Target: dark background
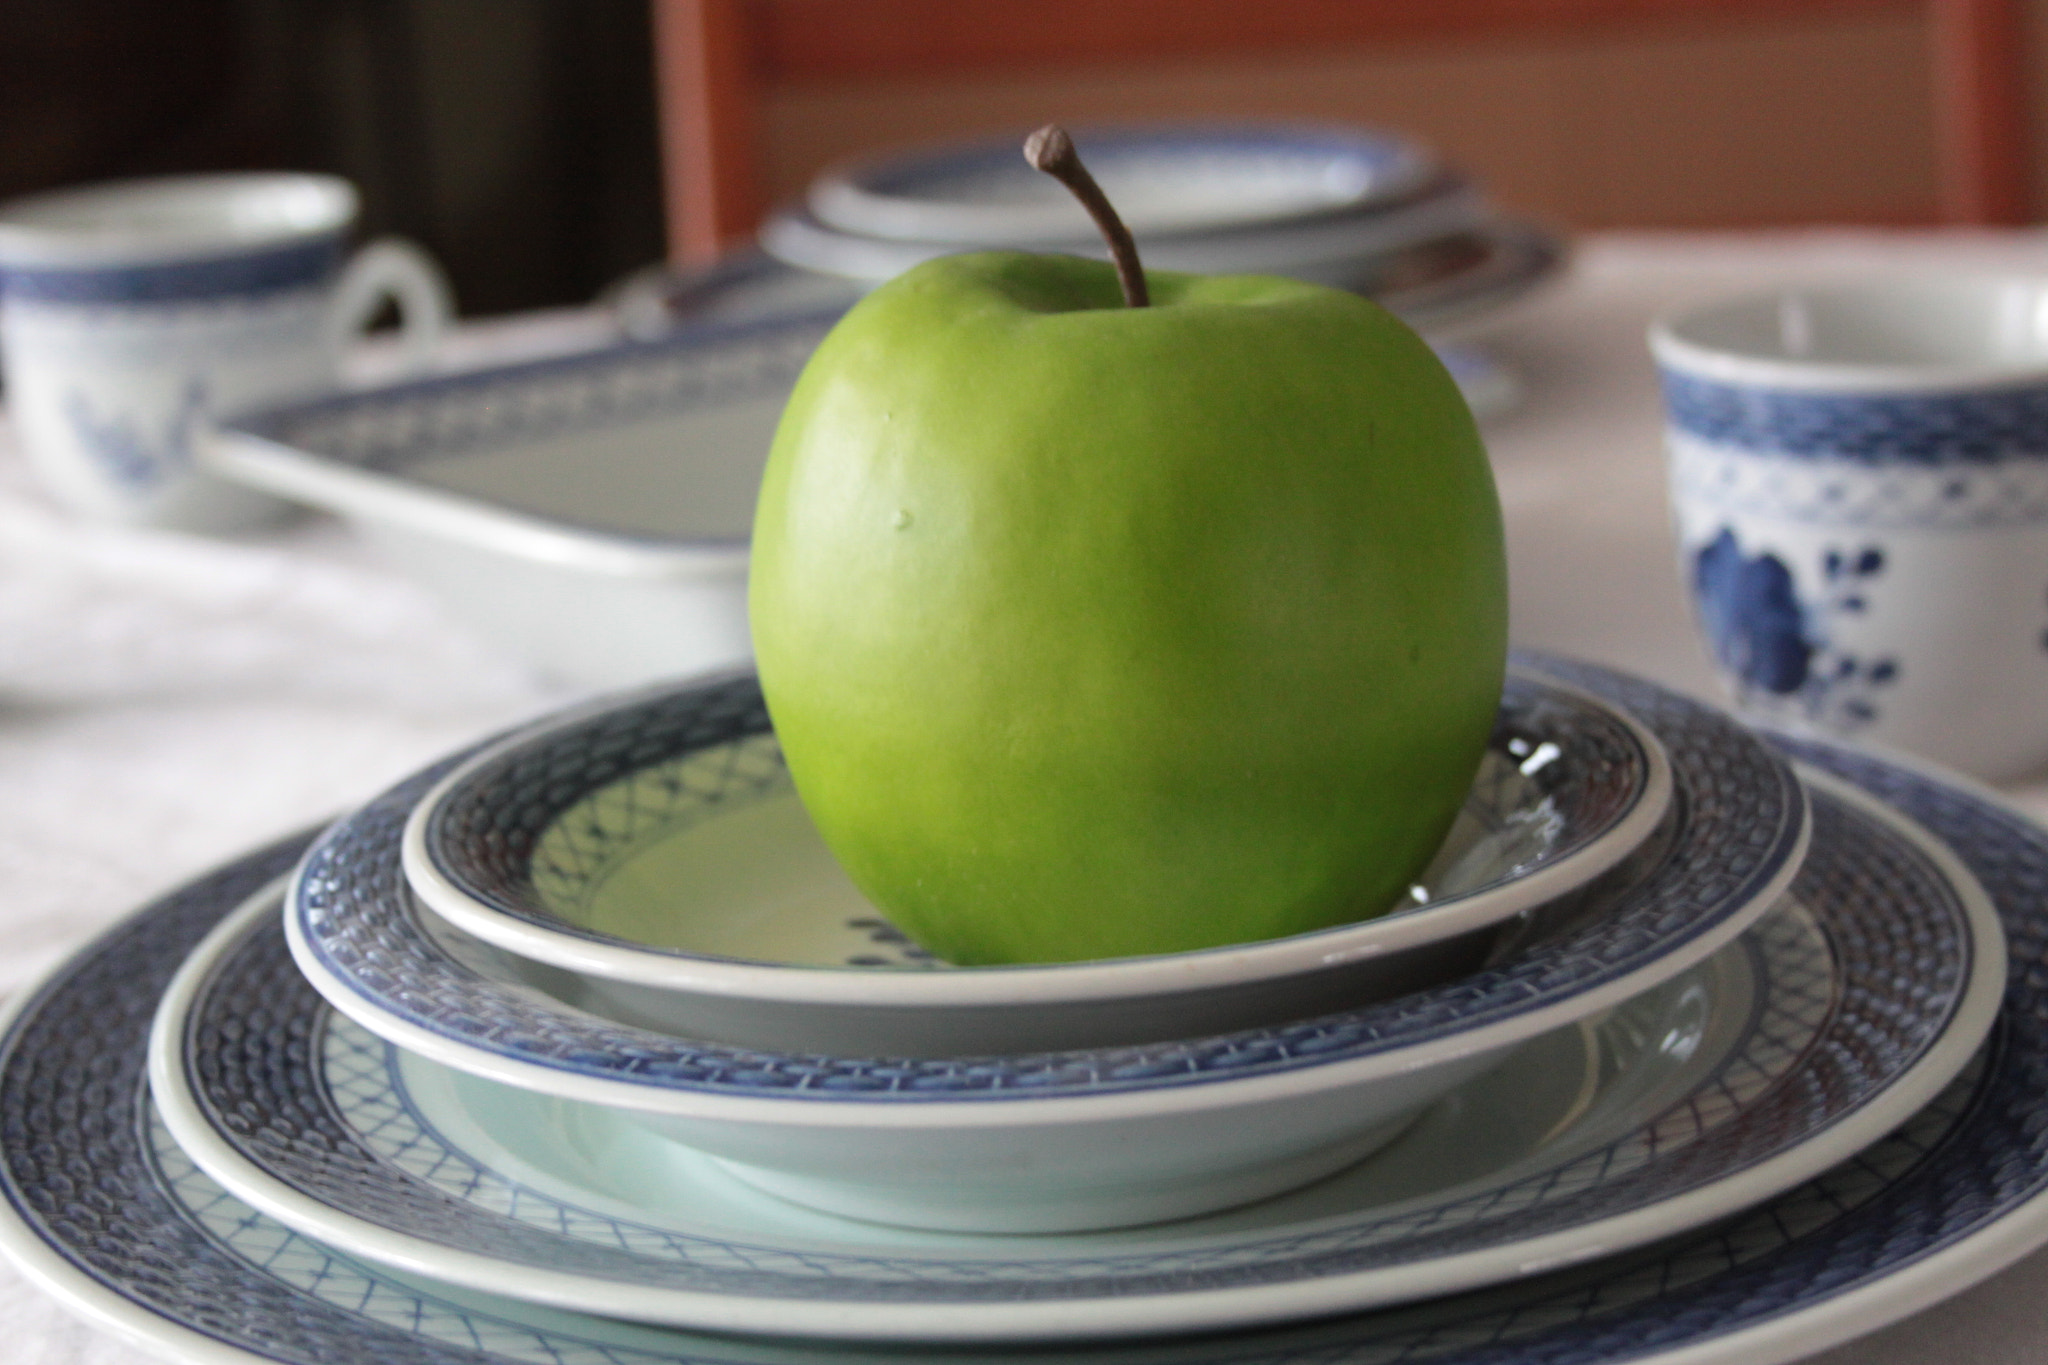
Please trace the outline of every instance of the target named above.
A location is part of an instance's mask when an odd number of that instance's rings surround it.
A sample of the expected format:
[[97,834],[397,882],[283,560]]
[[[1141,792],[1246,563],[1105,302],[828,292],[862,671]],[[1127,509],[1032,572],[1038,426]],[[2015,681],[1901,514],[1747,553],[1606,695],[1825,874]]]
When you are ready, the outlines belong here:
[[58,185],[131,176],[224,169],[306,169],[346,175],[364,194],[363,234],[401,233],[429,248],[449,270],[463,313],[482,314],[582,301],[662,253],[659,167],[646,0],[0,0],[0,199]]

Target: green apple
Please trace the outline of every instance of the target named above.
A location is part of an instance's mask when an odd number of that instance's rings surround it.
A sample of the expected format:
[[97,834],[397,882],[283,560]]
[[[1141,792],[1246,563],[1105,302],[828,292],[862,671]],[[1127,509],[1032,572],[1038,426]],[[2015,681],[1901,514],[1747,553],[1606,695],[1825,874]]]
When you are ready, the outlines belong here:
[[848,875],[904,931],[956,964],[1046,962],[1165,952],[1280,936],[1383,913],[1402,896],[1441,841],[1475,773],[1500,697],[1507,644],[1502,526],[1487,459],[1461,394],[1427,344],[1367,299],[1287,279],[1150,274],[1151,307],[1124,307],[1111,266],[1070,257],[994,252],[936,259],[872,291],[830,333],[797,382],[771,449],[753,534],[750,609],[762,686],[800,797]]

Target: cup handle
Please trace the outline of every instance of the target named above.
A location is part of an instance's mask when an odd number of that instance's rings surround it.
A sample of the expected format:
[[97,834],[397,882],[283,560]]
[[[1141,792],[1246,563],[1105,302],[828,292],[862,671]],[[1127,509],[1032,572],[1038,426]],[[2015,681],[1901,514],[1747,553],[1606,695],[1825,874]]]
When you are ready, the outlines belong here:
[[403,372],[424,369],[455,314],[452,293],[441,269],[423,249],[404,239],[382,238],[363,247],[351,259],[338,282],[330,309],[330,333],[337,353],[365,333],[387,299],[399,306],[398,366]]

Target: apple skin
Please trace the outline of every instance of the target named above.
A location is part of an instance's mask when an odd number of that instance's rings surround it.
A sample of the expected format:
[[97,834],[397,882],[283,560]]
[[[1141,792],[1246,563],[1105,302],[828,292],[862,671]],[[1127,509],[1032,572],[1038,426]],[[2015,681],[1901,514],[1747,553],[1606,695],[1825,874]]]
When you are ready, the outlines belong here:
[[1487,458],[1461,393],[1424,341],[1365,298],[1283,278],[1149,273],[1153,307],[1125,308],[1111,266],[1075,258],[992,251],[933,260],[876,289],[839,322],[807,365],[783,414],[764,477],[752,542],[750,612],[763,691],[801,800],[852,879],[896,924],[942,958],[963,965],[1051,962],[1171,952],[1287,935],[1384,913],[1439,846],[1472,780],[1502,694],[1508,600],[1501,519]]

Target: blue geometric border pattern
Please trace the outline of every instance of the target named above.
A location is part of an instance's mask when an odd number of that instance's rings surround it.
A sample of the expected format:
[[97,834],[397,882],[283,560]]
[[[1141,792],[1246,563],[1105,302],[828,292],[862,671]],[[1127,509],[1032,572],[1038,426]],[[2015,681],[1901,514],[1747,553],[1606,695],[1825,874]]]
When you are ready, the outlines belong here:
[[289,447],[351,466],[399,474],[425,462],[471,452],[545,440],[788,390],[837,313],[691,328],[676,338],[621,344],[590,353],[538,360],[476,373],[414,381],[398,387],[319,399],[237,419],[235,426]]
[[[886,1257],[743,1243],[629,1222],[552,1198],[491,1172],[440,1135],[406,1096],[393,1049],[337,1015],[294,972],[278,926],[268,921],[226,957],[193,1006],[186,1049],[188,1078],[213,1127],[258,1168],[348,1214],[413,1237],[550,1270],[598,1272],[616,1281],[722,1293],[863,1301],[1016,1301],[1210,1290],[1348,1273],[1495,1248],[1646,1207],[1740,1172],[1842,1121],[1878,1096],[1940,1038],[1969,978],[1971,956],[1965,914],[1952,888],[1920,851],[1868,817],[1824,797],[1816,803],[1816,846],[1793,891],[1814,916],[1774,915],[1742,939],[1758,1001],[1737,1046],[1683,1098],[1608,1144],[1521,1179],[1383,1217],[1364,1214],[1305,1231],[1202,1238],[1190,1249],[1011,1259],[984,1253]],[[304,1065],[308,1038],[321,1066]]]
[[2048,458],[2048,387],[2032,386],[1993,390],[1896,395],[1785,392],[1716,382],[1663,369],[1661,375],[1668,421],[1678,430],[1715,445],[1859,465],[1985,465],[2008,460]]
[[[563,917],[615,868],[649,840],[686,828],[718,812],[791,787],[765,708],[748,705],[738,734],[706,723],[688,696],[623,702],[480,767],[435,806],[426,827],[427,854],[450,882],[497,911],[559,932],[600,942],[617,941]],[[1464,809],[1482,825],[1497,830],[1517,816],[1534,828],[1514,872],[1523,873],[1577,851],[1628,815],[1642,795],[1650,763],[1636,734],[1609,711],[1521,676],[1509,676],[1490,742],[1497,782],[1476,786]],[[1431,913],[1449,902],[1441,896],[1422,908],[1403,908],[1391,913]],[[1458,894],[1474,895],[1507,879],[1505,874]],[[1530,766],[1525,759],[1547,746],[1546,761]],[[1533,789],[1536,794],[1526,809],[1512,803]]]
[[[2048,958],[2048,833],[1998,805],[1873,758],[1804,742],[1794,752],[1881,795],[1949,842],[1992,895],[2012,944],[2014,969],[2000,1026],[1973,1066],[1920,1115],[1858,1157],[1740,1217],[1654,1247],[1502,1287],[1334,1321],[1175,1342],[1176,1365],[1598,1365],[1689,1347],[1823,1307],[1977,1235],[2048,1190],[2048,980],[2032,966]],[[85,1280],[149,1312],[261,1359],[299,1365],[366,1359],[403,1365],[841,1365],[864,1354],[837,1347],[646,1332],[553,1314],[541,1330],[518,1304],[444,1295],[334,1256],[245,1208],[204,1223],[189,1208],[196,1193],[155,1166],[142,1073],[150,1014],[176,964],[212,923],[292,861],[289,842],[254,855],[142,909],[37,991],[0,1043],[0,1186],[14,1214]],[[1163,1346],[1150,1341],[1066,1351],[927,1353],[935,1365],[1014,1359],[1018,1365],[1157,1365]],[[273,1273],[289,1243],[300,1260]]]
[[[1676,781],[1669,841],[1648,871],[1602,909],[1482,971],[1408,996],[1289,1024],[1156,1044],[1020,1056],[917,1059],[784,1054],[699,1042],[610,1023],[486,975],[449,952],[428,928],[404,878],[399,851],[405,822],[416,803],[457,759],[402,782],[326,832],[307,856],[288,904],[311,955],[371,1009],[475,1049],[529,1064],[640,1087],[806,1102],[914,1103],[1093,1095],[1205,1084],[1390,1052],[1524,1015],[1642,969],[1755,905],[1759,890],[1786,867],[1805,830],[1806,799],[1789,766],[1727,715],[1664,689],[1591,666],[1530,659],[1526,661],[1624,707],[1664,744]],[[744,676],[693,687],[668,703],[688,710],[707,743],[753,732],[766,721],[755,679]],[[614,757],[624,773],[658,756],[635,753],[629,738]]]
[[1721,512],[1854,529],[1964,530],[2011,526],[2033,527],[2048,519],[2048,460],[2012,460],[1972,465],[1892,465],[1877,469],[1831,461],[1787,459],[1777,454],[1708,445],[1683,435],[1672,435],[1670,442],[1672,492],[1682,505],[1689,502]]
[[337,233],[263,250],[231,255],[143,264],[102,267],[0,267],[0,297],[10,302],[54,306],[131,306],[219,301],[277,293],[319,285],[333,277],[342,264],[344,241]]

